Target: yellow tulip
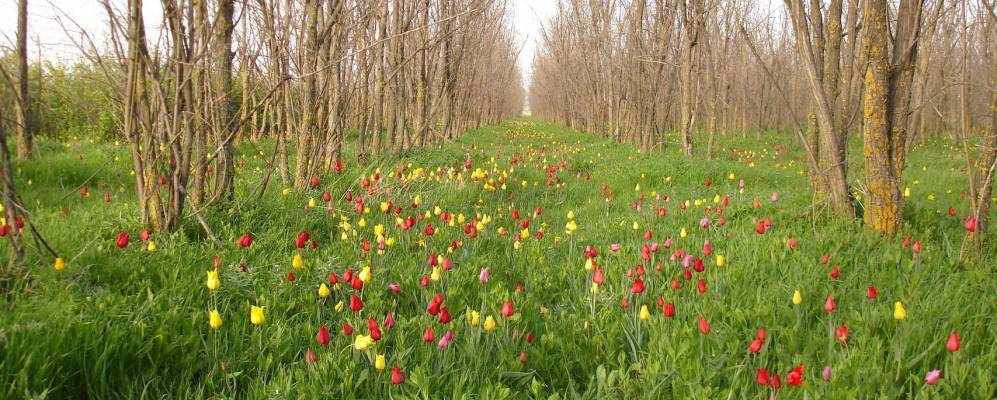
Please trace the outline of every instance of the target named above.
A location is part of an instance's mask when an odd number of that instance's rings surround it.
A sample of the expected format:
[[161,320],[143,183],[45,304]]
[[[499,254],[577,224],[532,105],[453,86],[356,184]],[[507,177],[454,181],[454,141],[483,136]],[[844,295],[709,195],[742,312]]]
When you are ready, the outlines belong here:
[[300,269],[303,265],[303,260],[300,254],[296,254],[292,259],[292,267],[296,269]]
[[685,238],[687,236],[687,232],[685,228],[683,226],[680,231],[680,236],[681,238]]
[[215,290],[220,287],[220,283],[219,274],[218,270],[208,270],[206,276],[207,274],[206,281],[206,287],[210,290]]
[[413,202],[416,206],[421,205],[422,201],[422,199],[421,195],[416,195],[413,200]]
[[382,354],[377,354],[375,358],[375,368],[378,370],[382,370],[386,368],[385,356]]
[[368,266],[363,268],[359,274],[359,278],[364,284],[369,283],[369,282],[371,278],[371,268]]
[[494,329],[496,325],[496,323],[495,319],[491,316],[487,316],[483,324],[485,331],[490,331]]
[[477,326],[479,322],[480,316],[479,312],[474,310],[470,310],[468,314],[468,323],[472,326]]
[[514,249],[516,250],[520,250],[522,246],[521,241],[515,241],[514,244]]
[[795,290],[793,294],[792,301],[794,305],[798,305],[802,303],[802,298],[801,294],[799,290]]
[[384,235],[384,228],[383,224],[379,224],[374,226],[374,232],[375,236],[380,237]]
[[340,312],[342,312],[344,308],[344,303],[341,299],[334,307],[335,311]]
[[156,250],[156,243],[150,240],[147,244],[147,251],[151,252],[155,252]]
[[368,336],[359,334],[355,338],[353,348],[359,351],[363,351],[367,349],[374,341]]
[[324,298],[330,295],[330,291],[328,287],[324,282],[319,288],[318,291],[318,295],[320,298]]
[[572,220],[575,218],[575,214],[574,214],[573,210],[569,210],[567,214],[567,219]]
[[642,305],[641,307],[639,316],[640,320],[644,320],[645,321],[650,319],[650,314],[647,306],[646,305]]
[[439,267],[433,267],[430,277],[432,281],[436,282],[440,280],[441,278],[441,268]]
[[57,257],[54,262],[54,268],[56,271],[60,271],[64,270],[65,266],[64,260],[60,257]]
[[218,329],[222,326],[223,322],[219,312],[215,308],[209,312],[209,327],[212,329]]
[[640,229],[640,226],[637,221],[633,221],[632,228],[633,230],[637,230]]
[[599,294],[600,290],[599,284],[595,283],[593,283],[591,289],[591,293],[595,295]]
[[907,315],[907,313],[903,305],[900,301],[896,301],[893,315],[895,320],[900,321],[905,319]]
[[586,258],[585,265],[585,270],[587,271],[591,271],[594,269],[593,260],[590,258]]
[[251,323],[258,326],[263,324],[265,321],[264,310],[264,306],[251,306]]
[[317,203],[315,199],[316,198],[309,198],[308,203],[307,203],[309,208],[312,208],[316,207]]
[[573,234],[574,231],[577,230],[577,225],[575,221],[573,220],[569,220],[566,224],[565,229],[565,233],[569,235]]
[[722,255],[717,255],[716,258],[716,266],[719,267],[723,267],[725,264],[725,257]]
[[282,195],[285,196],[286,196],[290,193],[290,189],[288,188],[284,188],[282,191]]

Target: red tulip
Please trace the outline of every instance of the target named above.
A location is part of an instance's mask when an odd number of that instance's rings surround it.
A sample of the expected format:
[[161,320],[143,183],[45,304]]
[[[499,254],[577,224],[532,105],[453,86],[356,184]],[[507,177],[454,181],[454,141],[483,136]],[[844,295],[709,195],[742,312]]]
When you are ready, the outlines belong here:
[[833,296],[829,295],[826,300],[824,306],[824,310],[830,313],[834,312],[836,308],[836,304],[833,298]]
[[425,235],[428,236],[433,236],[435,232],[434,228],[433,228],[432,224],[427,224],[424,230]]
[[782,386],[779,375],[778,373],[774,373],[770,381],[770,387],[777,390],[781,388]]
[[502,315],[507,318],[509,318],[514,315],[514,309],[513,304],[511,300],[504,302],[501,309],[501,311]]
[[405,381],[405,376],[403,372],[397,366],[393,368],[392,373],[391,380],[392,384],[397,385],[402,385]]
[[251,246],[253,242],[253,238],[252,234],[248,233],[242,236],[238,239],[237,244],[241,247],[247,248]]
[[750,342],[749,345],[749,351],[752,353],[757,353],[760,349],[764,343],[763,340],[757,339],[757,338]]
[[905,236],[902,241],[902,247],[904,248],[908,248],[911,244],[911,237],[909,236]]
[[313,365],[317,362],[317,358],[315,353],[313,351],[309,350],[305,352],[305,357],[306,361],[309,365]]
[[289,282],[293,282],[296,281],[296,275],[292,272],[288,272],[286,278]]
[[527,355],[525,351],[521,351],[520,356],[519,358],[521,363],[524,364],[527,362]]
[[867,289],[867,298],[871,300],[873,300],[877,298],[878,294],[877,290],[875,286],[869,286]]
[[949,216],[953,216],[953,218],[956,214],[956,212],[954,208],[950,207],[948,212],[949,214]]
[[592,280],[595,284],[599,284],[600,285],[604,283],[604,276],[603,271],[599,268],[597,268],[593,276]]
[[360,297],[359,297],[355,294],[351,294],[350,301],[350,309],[354,312],[359,312],[364,306],[364,304]]
[[960,348],[960,340],[956,332],[954,330],[951,335],[947,341],[946,346],[947,350],[951,352],[957,352]]
[[442,307],[439,318],[439,322],[444,325],[448,323],[452,320],[452,317],[447,307]]
[[706,282],[704,279],[699,279],[697,283],[697,289],[700,294],[704,293],[707,291],[707,287]]
[[664,305],[663,310],[663,315],[670,318],[674,317],[675,313],[675,311],[673,303],[669,302]]
[[839,268],[836,264],[832,269],[830,276],[834,279],[838,279],[839,275],[840,275]]
[[766,230],[766,227],[763,221],[759,221],[756,226],[756,233],[760,234],[764,234]]
[[298,235],[296,239],[296,247],[299,249],[303,249],[305,246],[307,242],[310,237],[310,235],[308,231],[303,231],[298,234]]
[[423,339],[425,343],[432,343],[435,339],[435,334],[431,326],[424,329]]
[[378,341],[381,339],[382,333],[375,319],[369,316],[368,321],[368,325],[369,335],[373,341]]
[[142,230],[140,234],[140,240],[145,241],[149,240],[150,236],[150,233],[148,229],[146,228]]
[[642,279],[638,278],[637,278],[632,285],[631,289],[631,293],[634,294],[638,294],[642,293],[645,289],[644,281]]
[[701,316],[698,321],[698,327],[701,333],[704,335],[708,334],[710,330],[710,327],[708,323],[705,319],[705,318]]
[[916,240],[913,245],[912,247],[912,251],[915,255],[920,253],[922,250],[922,246],[920,240]]
[[342,332],[344,336],[352,336],[353,332],[353,328],[352,327],[349,323],[345,322],[344,322],[342,326]]
[[964,220],[964,227],[968,232],[972,233],[976,231],[977,220],[973,217],[969,217]]
[[803,372],[803,367],[802,365],[795,368],[790,372],[786,376],[786,381],[788,385],[793,386],[798,386],[802,384]]
[[843,347],[846,343],[849,336],[846,324],[842,324],[841,327],[835,329],[835,334],[834,332],[835,337]]
[[129,240],[128,234],[125,232],[119,232],[116,241],[116,245],[120,250],[128,246]]
[[316,336],[316,342],[319,344],[324,346],[329,344],[330,338],[328,327],[322,326],[319,330]]
[[756,376],[755,381],[760,385],[764,386],[768,386],[770,382],[769,373],[768,369],[756,369]]
[[335,165],[334,163],[334,168],[336,172],[341,172],[341,171],[343,168],[343,164],[340,160],[336,160]]
[[797,240],[794,238],[790,238],[788,241],[788,243],[789,247],[793,250],[795,250],[797,246]]
[[821,264],[825,264],[824,265],[828,264],[829,260],[829,256],[827,255],[823,255],[820,260]]
[[314,187],[318,186],[320,182],[318,178],[316,177],[312,177],[311,180],[311,186]]

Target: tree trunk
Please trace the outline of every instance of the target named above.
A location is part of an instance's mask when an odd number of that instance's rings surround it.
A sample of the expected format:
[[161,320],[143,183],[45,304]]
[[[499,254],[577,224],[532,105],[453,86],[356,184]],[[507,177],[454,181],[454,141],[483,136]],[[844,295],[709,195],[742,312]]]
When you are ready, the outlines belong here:
[[215,56],[217,64],[217,74],[215,87],[221,90],[215,103],[216,111],[215,126],[216,140],[222,148],[217,157],[217,169],[215,193],[216,198],[228,200],[234,199],[234,179],[233,138],[229,131],[232,124],[232,67],[233,55],[232,48],[233,17],[234,11],[233,0],[219,0],[218,10],[215,23]]
[[17,158],[22,160],[30,158],[33,150],[33,139],[28,78],[27,35],[28,0],[19,0],[18,7],[16,41],[17,78],[18,82],[15,104],[16,118],[16,126]]

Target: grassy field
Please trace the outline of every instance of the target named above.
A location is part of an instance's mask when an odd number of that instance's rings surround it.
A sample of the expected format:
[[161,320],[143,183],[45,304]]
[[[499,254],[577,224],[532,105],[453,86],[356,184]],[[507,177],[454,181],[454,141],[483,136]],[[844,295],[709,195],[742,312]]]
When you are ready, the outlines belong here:
[[[716,160],[684,159],[677,145],[649,154],[527,118],[472,132],[445,147],[363,165],[349,163],[308,190],[282,191],[278,180],[258,202],[254,195],[266,167],[257,147],[241,146],[237,201],[205,213],[216,242],[194,221],[175,234],[141,240],[127,147],[111,143],[41,142],[38,160],[18,165],[17,180],[35,222],[67,263],[59,272],[50,263],[32,268],[29,279],[9,282],[0,319],[0,398],[583,398],[873,398],[994,398],[997,394],[997,302],[993,240],[983,253],[992,255],[970,265],[958,262],[967,211],[965,165],[957,152],[937,142],[913,150],[904,179],[909,190],[904,234],[883,239],[860,224],[814,211],[800,147],[789,136],[720,137]],[[861,150],[855,141],[850,150],[849,181],[861,188]],[[211,291],[206,282],[217,257],[219,286]],[[263,306],[264,322],[254,325],[250,307]],[[958,332],[959,350],[947,350],[952,332]],[[115,246],[121,231],[130,235],[128,247]],[[215,330],[208,322],[214,309],[223,323]],[[940,378],[929,386],[926,375],[940,369]],[[245,234],[253,235],[251,247],[236,243]],[[770,373],[765,386],[759,369]]]

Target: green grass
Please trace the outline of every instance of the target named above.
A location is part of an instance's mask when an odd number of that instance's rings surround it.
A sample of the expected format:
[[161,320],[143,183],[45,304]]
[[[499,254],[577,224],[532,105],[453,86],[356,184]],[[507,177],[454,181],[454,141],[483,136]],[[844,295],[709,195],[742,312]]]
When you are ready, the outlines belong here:
[[[40,159],[18,165],[17,181],[36,223],[67,263],[66,271],[54,272],[50,260],[32,267],[29,279],[14,281],[0,313],[0,398],[539,398],[767,398],[769,391],[755,383],[755,368],[767,368],[783,377],[782,398],[994,398],[997,394],[997,304],[993,240],[983,251],[991,256],[966,265],[957,260],[964,235],[960,217],[968,213],[964,165],[957,151],[933,142],[911,153],[904,182],[910,189],[903,236],[884,239],[853,222],[813,210],[801,152],[792,137],[768,134],[761,139],[720,136],[716,162],[682,158],[676,145],[650,154],[528,118],[472,132],[441,148],[420,150],[403,159],[384,158],[364,167],[349,162],[341,174],[323,177],[318,188],[281,194],[279,178],[259,203],[248,195],[259,185],[263,161],[252,146],[241,146],[237,202],[211,209],[207,221],[219,241],[213,243],[195,221],[169,237],[154,235],[155,253],[141,243],[127,147],[108,143],[40,143]],[[324,300],[316,293],[328,274],[373,267],[372,277],[361,293],[365,306],[359,314],[349,310],[350,286],[341,284]],[[365,335],[369,316],[381,323],[390,311],[398,324],[366,351],[355,351],[340,329],[345,321]],[[383,200],[402,208],[402,217],[429,212],[436,235],[425,237],[425,220],[406,232],[378,208]],[[384,189],[364,198],[370,212],[359,216],[341,197],[362,192],[361,180],[379,168]],[[470,221],[478,215],[492,218],[476,239],[464,234],[464,223],[447,226],[433,210],[437,208]],[[584,248],[595,245],[606,278],[598,296],[591,295],[592,273],[585,269]],[[455,266],[423,289],[430,253],[443,253]],[[507,187],[488,191],[463,168],[467,156],[493,179],[503,178]],[[435,293],[441,292],[454,320],[443,326],[425,310]],[[318,248],[301,250],[304,268],[293,269],[296,235],[308,229]],[[685,281],[678,250],[703,259],[705,270]],[[646,270],[646,292],[631,297],[628,272],[642,263]],[[850,182],[861,187],[861,144],[853,141],[850,151]],[[221,258],[221,289],[209,293],[204,278],[215,256]],[[473,309],[498,319],[493,331],[469,325],[466,312]],[[850,336],[844,348],[829,337],[829,316],[836,327],[846,323]],[[513,238],[521,232],[511,210],[530,220],[528,237],[517,250]],[[373,230],[380,223],[394,243],[379,256]],[[642,261],[641,246],[670,239],[673,245]],[[747,347],[760,326],[769,332],[761,352],[752,355]],[[804,365],[803,385],[789,388],[784,376],[797,365]],[[249,322],[250,305],[265,305],[266,323],[257,327]],[[900,242],[907,234],[925,247],[916,259]],[[427,172],[402,184],[395,176],[402,166]],[[208,310],[218,308],[225,323],[218,331],[208,327]],[[963,347],[954,354],[944,348],[951,331],[958,331]],[[314,340],[321,325],[330,328],[333,342],[323,347]],[[117,231],[128,231],[133,242],[123,250],[113,246]],[[675,318],[665,318],[657,305],[658,297],[675,304]],[[403,385],[391,385],[391,367],[398,365],[407,377]],[[893,319],[894,302],[901,300],[909,315],[902,322]],[[447,350],[438,349],[437,340],[449,329],[456,335]],[[239,248],[234,241],[246,232],[256,236],[251,248]],[[573,211],[579,229],[569,236],[564,233],[568,212]],[[773,224],[763,236],[755,232],[756,221],[770,217]],[[719,224],[714,197],[730,198]],[[516,314],[507,320],[499,312],[507,299],[514,303]],[[924,385],[926,372],[942,369],[938,385]],[[831,316],[822,309],[827,295],[833,295],[838,308]],[[375,353],[387,356],[387,370],[373,367]],[[433,344],[422,343],[425,327],[436,330]],[[700,316],[711,324],[708,336],[696,329]],[[492,279],[485,285],[478,281],[480,268],[488,268]],[[324,190],[333,193],[333,211],[320,199]],[[81,197],[77,188],[89,178],[90,197]],[[649,321],[637,318],[641,304],[651,309]],[[821,380],[823,366],[832,365],[831,381]],[[869,285],[878,288],[878,299],[865,298]],[[703,257],[703,243],[709,239],[714,255]],[[318,355],[314,367],[304,357],[309,349]],[[795,289],[803,294],[800,306],[790,302]],[[705,294],[695,290],[699,278],[708,284]],[[840,267],[839,279],[829,277],[832,264]],[[698,227],[704,215],[712,221],[708,230]],[[397,295],[386,288],[390,282],[402,287]],[[462,245],[450,254],[446,248],[455,240]],[[0,257],[9,258],[9,245],[2,245]],[[725,256],[725,266],[717,267],[715,255]],[[409,207],[418,193],[423,204]],[[363,253],[364,239],[374,247]],[[319,207],[305,207],[311,197]]]

